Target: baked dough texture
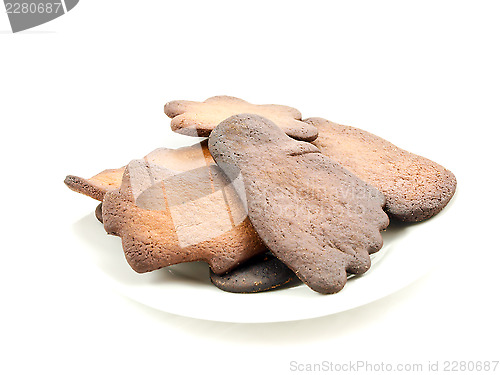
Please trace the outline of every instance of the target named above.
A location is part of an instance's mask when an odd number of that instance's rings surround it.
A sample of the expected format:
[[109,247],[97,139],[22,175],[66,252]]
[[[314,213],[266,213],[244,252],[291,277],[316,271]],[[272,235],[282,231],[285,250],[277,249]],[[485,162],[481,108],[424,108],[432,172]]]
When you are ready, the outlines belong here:
[[[143,159],[151,163],[162,166],[173,171],[181,172],[186,171],[215,163],[209,153],[206,140],[193,145],[176,149],[162,148],[158,148],[146,155]],[[68,175],[65,179],[65,184],[72,190],[102,202],[104,195],[108,192],[120,188],[125,167],[114,169],[107,169],[90,178],[84,178],[73,175]]]
[[105,230],[109,233],[121,237],[126,260],[135,271],[140,273],[147,272],[183,262],[206,261],[215,273],[220,274],[230,271],[241,263],[258,254],[265,252],[266,248],[250,223],[247,213],[238,196],[222,171],[214,164],[179,173],[143,160],[137,160],[130,163],[125,169],[120,189],[106,193],[103,200],[102,217]]
[[[382,245],[381,230],[387,227],[389,220],[383,209],[386,197],[378,190],[319,152],[318,148],[310,143],[293,140],[270,120],[253,114],[241,114],[226,119],[215,128],[209,139],[209,149],[218,166],[222,168],[231,181],[241,181],[244,188],[244,198],[247,203],[248,215],[255,229],[271,252],[294,272],[304,283],[317,292],[328,294],[340,291],[345,285],[348,273],[359,274],[366,272],[370,266],[369,254],[378,251]],[[241,189],[235,189],[242,194]]]
[[208,137],[213,129],[222,121],[231,116],[242,113],[252,113],[260,115],[271,120],[291,137],[297,139],[307,141],[311,141],[317,138],[318,134],[318,130],[310,124],[306,123],[301,120],[301,114],[297,109],[287,106],[271,104],[261,105],[255,105],[238,98],[229,96],[215,96],[201,102],[181,100],[168,102],[164,107],[164,112],[172,119],[171,124],[172,131],[191,136]]
[[418,222],[429,218],[440,212],[450,201],[456,189],[456,178],[452,172],[440,165],[428,159],[404,150],[381,138],[366,131],[354,127],[337,124],[321,118],[312,118],[305,120],[319,129],[320,135],[313,143],[322,153],[338,163],[365,181],[379,189],[386,197],[386,210],[392,218],[409,222]]

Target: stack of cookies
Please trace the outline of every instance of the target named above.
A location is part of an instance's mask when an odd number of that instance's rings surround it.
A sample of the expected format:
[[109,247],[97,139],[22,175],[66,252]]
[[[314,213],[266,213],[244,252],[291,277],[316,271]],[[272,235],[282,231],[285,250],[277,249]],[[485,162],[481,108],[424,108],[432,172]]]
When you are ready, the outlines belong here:
[[202,261],[209,263],[212,283],[224,291],[247,293],[286,287],[302,282],[316,292],[329,294],[341,291],[350,274],[362,274],[370,268],[370,255],[382,247],[381,233],[392,220],[411,222],[426,220],[441,211],[454,195],[457,180],[450,171],[430,160],[403,150],[383,139],[365,131],[319,118],[303,119],[298,109],[280,105],[255,105],[234,97],[216,96],[203,102],[173,101],[165,104],[165,113],[170,117],[172,130],[186,136],[209,137],[193,146],[176,149],[159,148],[119,169],[108,169],[88,179],[67,175],[65,182],[69,188],[103,202],[96,208],[96,216],[102,222],[107,233],[121,237],[125,258],[133,270],[142,273],[185,262]]

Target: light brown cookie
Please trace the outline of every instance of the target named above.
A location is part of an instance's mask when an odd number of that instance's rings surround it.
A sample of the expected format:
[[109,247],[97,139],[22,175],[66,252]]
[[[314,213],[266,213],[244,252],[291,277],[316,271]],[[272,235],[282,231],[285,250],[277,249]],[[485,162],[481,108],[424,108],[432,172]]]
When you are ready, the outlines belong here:
[[282,129],[288,135],[293,138],[306,141],[311,141],[318,137],[318,130],[313,126],[301,121],[301,113],[297,110],[288,106],[270,104],[268,105],[257,105],[249,103],[241,99],[229,96],[216,96],[208,99],[203,102],[187,101],[182,100],[169,102],[165,105],[164,110],[167,115],[172,118],[171,125],[172,130],[185,135],[206,137],[222,121],[231,116],[242,113],[251,113],[263,116],[269,119]]
[[134,270],[141,273],[151,271],[178,263],[194,261],[206,261],[216,274],[225,273],[251,257],[266,251],[265,247],[249,221],[244,207],[234,189],[220,169],[214,164],[179,173],[144,160],[137,160],[130,163],[125,170],[120,189],[106,193],[103,200],[102,215],[105,230],[110,234],[120,236],[127,261]]
[[328,156],[365,181],[378,188],[386,197],[386,211],[393,217],[399,220],[411,222],[421,221],[429,218],[441,211],[453,196],[456,188],[456,178],[451,172],[440,165],[430,160],[401,149],[381,138],[358,128],[337,124],[321,118],[313,118],[305,120],[319,129],[320,135],[313,143],[324,155]]
[[[159,148],[146,155],[143,159],[158,165],[160,165],[173,171],[185,171],[198,168],[206,165],[213,164],[214,162],[207,148],[207,141],[205,140],[191,146],[175,149]],[[64,182],[70,189],[100,201],[102,201],[106,192],[115,190],[120,187],[125,167],[115,169],[107,169],[92,177],[87,179],[78,176],[68,175]]]
[[119,188],[124,170],[124,166],[123,168],[113,169],[107,169],[88,179],[72,175],[66,176],[64,183],[72,190],[90,197],[97,200],[102,201],[105,193]]
[[378,251],[382,245],[381,231],[388,226],[388,218],[383,209],[385,199],[382,193],[321,153],[318,148],[310,143],[293,140],[268,119],[252,114],[241,114],[224,120],[214,130],[209,139],[209,149],[217,164],[236,185],[242,183],[243,190],[237,189],[242,200],[247,202],[249,217],[255,229],[271,252],[286,265],[306,284],[315,291],[326,294],[338,292],[346,283],[347,273],[360,274],[368,270],[370,266],[369,254]]

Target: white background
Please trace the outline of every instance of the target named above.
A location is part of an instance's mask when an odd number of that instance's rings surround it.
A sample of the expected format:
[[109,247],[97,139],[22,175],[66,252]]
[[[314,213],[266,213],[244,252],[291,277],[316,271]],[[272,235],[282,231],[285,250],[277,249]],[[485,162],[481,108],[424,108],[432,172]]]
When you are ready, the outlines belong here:
[[[6,14],[0,14],[0,93],[2,222],[0,372],[6,374],[72,374],[76,373],[169,374],[195,370],[205,373],[290,373],[290,363],[366,361],[374,363],[406,363],[454,360],[499,360],[499,322],[498,167],[500,3],[493,1],[249,1],[152,1],[84,0],[65,16],[27,32],[11,34]],[[369,130],[404,148],[437,161],[453,171],[459,182],[452,213],[454,225],[443,225],[440,235],[426,240],[436,253],[446,252],[431,273],[400,292],[357,309],[317,319],[273,324],[232,324],[191,319],[149,309],[116,293],[76,247],[74,223],[92,213],[96,203],[67,189],[62,182],[67,173],[88,177],[103,169],[120,166],[158,147],[172,145],[180,139],[169,132],[169,121],[163,113],[164,102],[176,99],[202,100],[220,94],[239,96],[251,102],[286,104],[300,109],[304,117],[317,116]]]

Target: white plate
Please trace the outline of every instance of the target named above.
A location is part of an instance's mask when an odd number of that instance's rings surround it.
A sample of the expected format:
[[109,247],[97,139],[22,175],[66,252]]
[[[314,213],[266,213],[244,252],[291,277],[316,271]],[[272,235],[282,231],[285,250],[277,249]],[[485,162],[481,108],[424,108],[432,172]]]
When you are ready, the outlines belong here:
[[82,245],[82,249],[120,293],[147,306],[166,312],[199,319],[229,322],[252,323],[287,321],[314,318],[340,312],[364,305],[393,293],[415,281],[429,271],[436,262],[438,255],[446,250],[446,241],[452,233],[453,227],[449,204],[443,212],[426,222],[408,225],[393,223],[383,235],[385,244],[380,251],[372,256],[372,268],[362,276],[350,278],[342,291],[333,295],[321,295],[302,285],[291,288],[254,294],[235,294],[222,291],[210,284],[208,266],[201,262],[177,265],[145,274],[137,274],[126,263],[119,238],[107,235],[92,213],[82,218],[73,225],[74,230]]

